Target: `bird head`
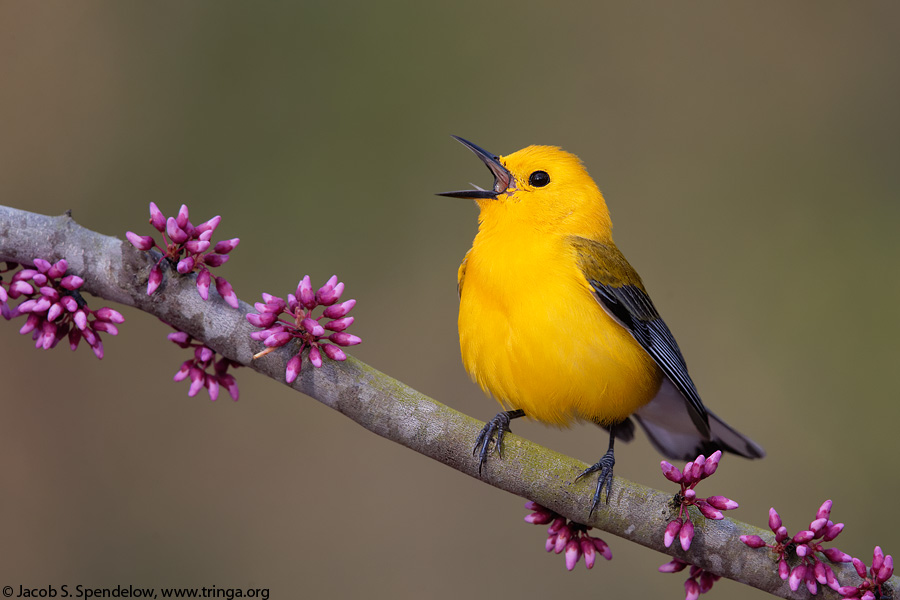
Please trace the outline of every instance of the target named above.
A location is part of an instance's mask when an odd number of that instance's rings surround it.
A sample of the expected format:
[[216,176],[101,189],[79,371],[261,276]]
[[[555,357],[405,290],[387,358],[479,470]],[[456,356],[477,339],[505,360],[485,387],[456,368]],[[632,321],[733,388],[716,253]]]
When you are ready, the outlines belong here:
[[543,231],[551,230],[568,235],[579,235],[594,239],[608,235],[611,225],[607,207],[601,193],[577,156],[553,146],[529,146],[506,156],[497,156],[464,139],[453,136],[481,159],[495,177],[492,189],[485,189],[473,184],[474,189],[440,193],[441,196],[475,199],[481,210],[481,222],[491,225],[498,222],[528,225]]

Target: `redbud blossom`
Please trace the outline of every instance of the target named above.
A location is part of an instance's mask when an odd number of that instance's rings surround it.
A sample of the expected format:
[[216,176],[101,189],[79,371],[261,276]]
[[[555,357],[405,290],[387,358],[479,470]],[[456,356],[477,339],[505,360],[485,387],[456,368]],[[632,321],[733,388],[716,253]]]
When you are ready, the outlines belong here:
[[[262,342],[267,348],[253,356],[258,359],[273,350],[298,340],[291,348],[293,355],[287,362],[285,373],[286,382],[291,383],[299,376],[302,364],[302,353],[307,347],[310,363],[315,367],[322,367],[324,354],[329,359],[339,361],[347,360],[346,354],[334,344],[345,346],[360,344],[361,338],[343,331],[353,323],[353,318],[345,315],[355,306],[356,300],[349,300],[336,305],[344,289],[344,285],[334,276],[314,294],[309,276],[304,276],[297,285],[296,294],[288,294],[287,300],[266,293],[262,294],[263,302],[255,303],[256,313],[248,313],[246,317],[249,323],[260,330],[252,333],[250,338]],[[327,306],[319,316],[314,315],[314,309],[320,306]],[[327,330],[334,331],[331,335],[325,337]]]

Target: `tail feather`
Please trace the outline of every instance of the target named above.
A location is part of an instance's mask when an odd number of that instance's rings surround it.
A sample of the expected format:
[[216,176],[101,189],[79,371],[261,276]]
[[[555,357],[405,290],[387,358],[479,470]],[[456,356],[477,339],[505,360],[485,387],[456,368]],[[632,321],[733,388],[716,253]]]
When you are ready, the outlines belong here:
[[708,410],[710,429],[710,438],[704,438],[693,423],[684,398],[671,382],[665,377],[661,390],[654,399],[635,413],[633,417],[646,433],[652,444],[660,453],[671,459],[692,460],[702,453],[708,455],[718,449],[749,458],[762,458],[766,452],[757,443],[738,432]]

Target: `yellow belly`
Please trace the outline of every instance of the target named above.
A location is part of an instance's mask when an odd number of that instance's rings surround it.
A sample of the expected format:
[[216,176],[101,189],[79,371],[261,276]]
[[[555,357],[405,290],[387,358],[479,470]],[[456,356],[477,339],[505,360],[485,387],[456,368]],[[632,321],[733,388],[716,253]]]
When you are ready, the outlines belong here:
[[573,257],[559,247],[526,248],[519,244],[508,247],[480,248],[476,245],[468,256],[460,303],[459,330],[463,364],[472,378],[506,407],[525,410],[526,415],[549,424],[564,426],[580,418],[605,425],[620,422],[655,396],[662,380],[661,372],[653,360],[624,328],[607,315],[593,295],[587,282],[578,270]]

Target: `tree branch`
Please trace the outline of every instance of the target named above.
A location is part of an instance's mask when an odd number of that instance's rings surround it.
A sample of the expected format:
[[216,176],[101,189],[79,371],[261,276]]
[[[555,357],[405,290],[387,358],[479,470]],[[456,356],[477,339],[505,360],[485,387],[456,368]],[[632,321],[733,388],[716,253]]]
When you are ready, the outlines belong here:
[[[672,492],[662,492],[616,477],[609,503],[589,517],[591,482],[573,482],[588,465],[513,435],[504,437],[503,460],[492,459],[480,477],[471,444],[484,424],[427,397],[350,356],[346,362],[326,361],[320,369],[305,368],[291,387],[348,416],[366,429],[505,491],[530,499],[576,522],[583,523],[685,561],[722,576],[786,598],[808,598],[804,585],[795,593],[778,576],[772,554],[767,549],[751,549],[737,540],[740,535],[759,535],[771,541],[771,532],[728,518],[718,521],[695,517],[696,533],[690,551],[663,547],[663,532],[672,515]],[[50,217],[0,206],[0,259],[32,265],[34,258],[67,259],[69,272],[85,279],[82,289],[94,295],[143,310],[184,331],[226,357],[283,383],[286,363],[291,356],[285,347],[254,361],[251,356],[262,347],[248,336],[254,329],[244,317],[253,308],[241,301],[239,310],[231,309],[212,288],[207,302],[197,295],[194,276],[180,276],[169,264],[162,284],[152,296],[146,296],[147,276],[159,255],[136,250],[130,243],[80,227],[70,216]],[[831,566],[841,582],[859,581],[854,569],[848,564]],[[837,594],[823,586],[823,598],[838,598]]]

